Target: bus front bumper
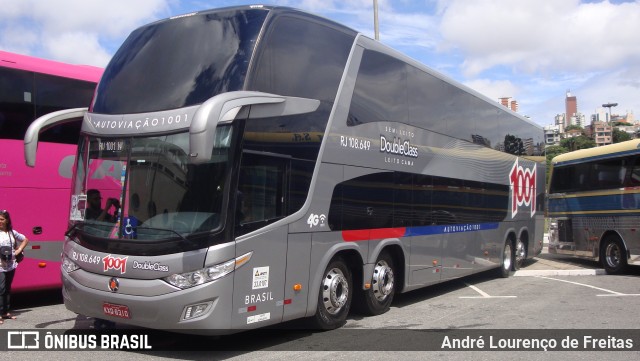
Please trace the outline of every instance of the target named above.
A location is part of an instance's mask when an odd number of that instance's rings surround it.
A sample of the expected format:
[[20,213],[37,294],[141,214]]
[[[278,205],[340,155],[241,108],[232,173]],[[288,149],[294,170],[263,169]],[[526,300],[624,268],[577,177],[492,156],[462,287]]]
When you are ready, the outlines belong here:
[[[186,333],[215,335],[232,333],[230,313],[232,300],[232,294],[226,290],[233,290],[233,278],[232,274],[209,283],[183,290],[178,289],[167,284],[166,288],[172,291],[156,295],[140,295],[124,294],[109,291],[107,287],[110,277],[91,274],[80,269],[73,272],[84,272],[83,277],[103,278],[105,290],[100,290],[86,286],[79,282],[73,274],[62,272],[63,294],[65,307],[72,312],[86,316],[128,325]],[[128,280],[142,283],[146,282],[150,284],[164,281],[156,280]],[[196,317],[188,318],[195,313],[197,308],[200,312]],[[128,282],[125,278],[121,282]]]

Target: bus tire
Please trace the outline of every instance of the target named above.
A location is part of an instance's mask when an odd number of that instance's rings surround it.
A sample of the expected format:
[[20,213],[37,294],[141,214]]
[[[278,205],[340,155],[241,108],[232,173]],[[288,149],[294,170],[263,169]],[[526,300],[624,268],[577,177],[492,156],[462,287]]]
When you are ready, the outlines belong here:
[[614,275],[623,273],[626,269],[627,265],[627,258],[623,243],[617,235],[609,234],[603,240],[601,248],[601,263],[607,274],[611,274]]
[[527,256],[527,250],[525,242],[524,242],[520,239],[519,238],[516,242],[515,251],[515,256],[513,264],[513,269],[516,271],[520,269],[523,265],[526,260]]
[[507,239],[504,245],[501,259],[500,266],[497,273],[498,273],[499,277],[504,278],[508,278],[513,270],[513,265],[515,257],[514,247],[513,246],[513,242],[511,239]]
[[314,319],[314,323],[319,329],[326,330],[334,329],[342,326],[346,321],[351,306],[353,289],[352,284],[352,273],[341,258],[336,258],[330,262],[323,274],[319,290],[317,310]]
[[357,305],[358,311],[367,315],[377,315],[382,314],[388,311],[393,300],[396,288],[395,279],[395,267],[393,259],[388,252],[383,251],[379,256],[375,264],[371,280],[371,288],[359,292]]

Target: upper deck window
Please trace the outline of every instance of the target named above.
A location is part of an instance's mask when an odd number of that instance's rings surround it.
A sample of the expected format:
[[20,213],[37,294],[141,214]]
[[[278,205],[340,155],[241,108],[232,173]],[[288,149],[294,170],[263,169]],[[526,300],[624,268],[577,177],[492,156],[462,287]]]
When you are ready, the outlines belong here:
[[199,104],[218,94],[242,89],[248,66],[261,28],[268,11],[257,9],[203,12],[190,16],[180,17],[154,23],[138,29],[132,33],[111,60],[98,87],[93,109],[95,113],[112,114],[123,114],[149,112],[179,108]]

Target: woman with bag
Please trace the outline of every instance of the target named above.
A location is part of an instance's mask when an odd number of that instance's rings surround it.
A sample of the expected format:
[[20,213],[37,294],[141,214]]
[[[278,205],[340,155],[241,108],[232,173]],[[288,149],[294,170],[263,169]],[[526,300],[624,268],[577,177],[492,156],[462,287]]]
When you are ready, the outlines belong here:
[[0,213],[0,324],[3,324],[5,319],[16,319],[9,313],[10,305],[10,296],[11,286],[19,260],[24,257],[23,252],[29,240],[22,234],[13,230],[10,216],[6,210],[1,210]]

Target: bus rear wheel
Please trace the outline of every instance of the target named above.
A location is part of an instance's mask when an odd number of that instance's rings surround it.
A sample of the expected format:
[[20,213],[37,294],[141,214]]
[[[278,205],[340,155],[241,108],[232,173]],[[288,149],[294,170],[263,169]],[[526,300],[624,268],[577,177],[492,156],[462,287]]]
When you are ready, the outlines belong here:
[[393,259],[388,252],[382,252],[379,256],[374,267],[371,282],[371,288],[360,292],[357,304],[358,310],[362,313],[369,315],[378,315],[388,311],[393,300],[396,286],[395,281],[394,264]]
[[341,326],[345,323],[351,306],[352,296],[352,275],[342,259],[338,258],[331,261],[323,274],[319,292],[317,310],[314,318],[314,322],[317,327],[324,330],[329,330],[337,328]]
[[607,274],[620,274],[624,272],[627,266],[627,261],[626,252],[620,238],[615,235],[609,235],[604,238],[601,250],[601,263]]
[[525,242],[520,239],[519,238],[516,242],[515,253],[515,258],[513,266],[514,271],[515,270],[519,270],[523,265],[526,259],[527,255],[527,251]]

